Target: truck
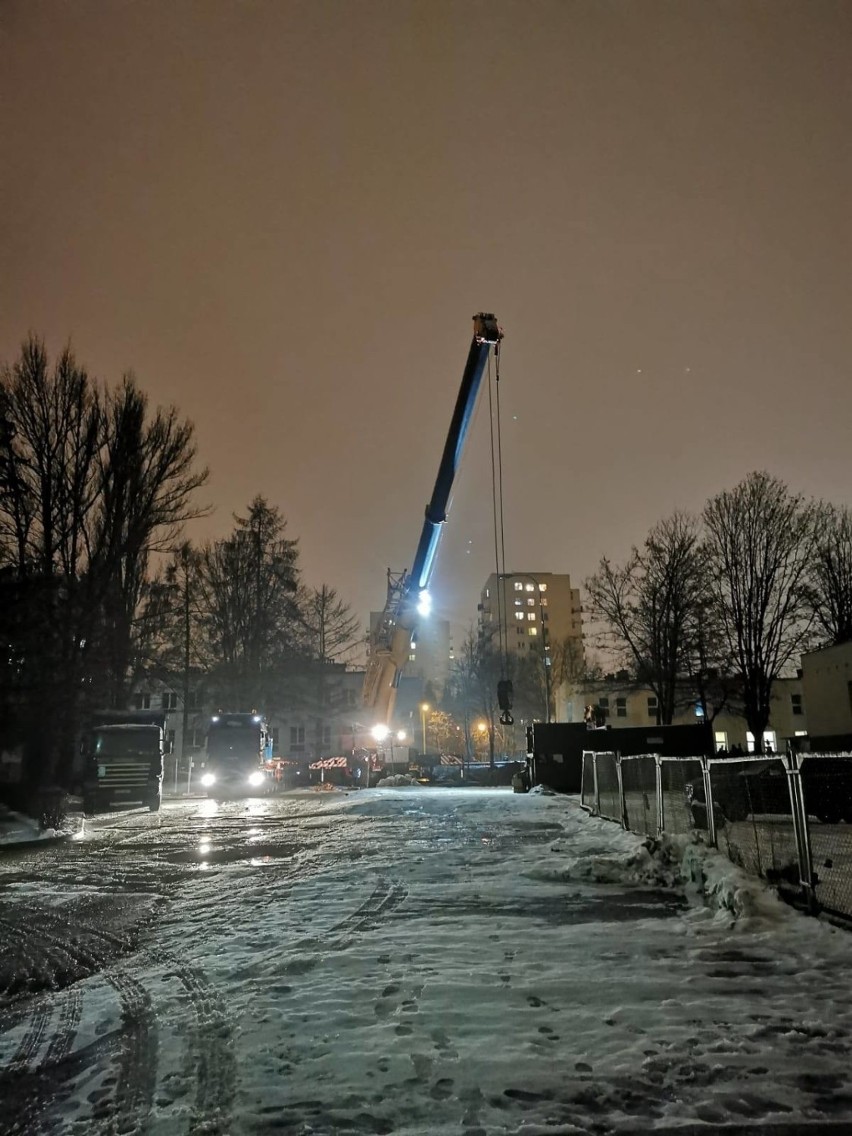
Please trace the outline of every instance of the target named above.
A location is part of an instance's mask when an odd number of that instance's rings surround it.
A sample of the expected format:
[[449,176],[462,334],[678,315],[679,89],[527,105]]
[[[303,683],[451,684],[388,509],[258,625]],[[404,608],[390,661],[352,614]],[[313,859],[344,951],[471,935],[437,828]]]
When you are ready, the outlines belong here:
[[493,313],[480,312],[473,317],[473,334],[463,375],[431,498],[426,508],[424,522],[410,571],[399,573],[388,571],[386,604],[370,638],[370,650],[365,675],[362,699],[365,709],[373,715],[375,725],[389,726],[399,682],[420,618],[428,614],[430,603],[428,588],[434,567],[442,529],[446,521],[452,488],[472,421],[483,375],[491,352],[498,353],[503,334]]
[[273,790],[277,785],[277,764],[271,758],[270,734],[265,717],[257,712],[221,712],[211,717],[206,736],[204,771],[200,782],[210,796],[219,799],[259,794]]
[[89,815],[104,811],[142,806],[153,812],[159,811],[162,799],[163,761],[165,750],[165,715],[154,711],[131,711],[99,711],[90,715],[82,740],[82,793],[84,814]]

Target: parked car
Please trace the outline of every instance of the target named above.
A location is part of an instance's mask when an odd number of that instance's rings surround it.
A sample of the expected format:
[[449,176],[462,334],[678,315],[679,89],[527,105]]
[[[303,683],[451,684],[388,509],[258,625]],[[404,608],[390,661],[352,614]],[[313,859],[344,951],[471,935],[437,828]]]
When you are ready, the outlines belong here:
[[[754,815],[791,815],[791,802],[788,777],[783,761],[776,757],[760,761],[717,764],[712,767],[712,791],[715,823],[718,828],[726,822],[738,822]],[[802,785],[807,813],[823,823],[852,822],[852,759],[840,757],[804,759],[801,768]],[[684,792],[696,829],[707,829],[704,778],[685,783]]]

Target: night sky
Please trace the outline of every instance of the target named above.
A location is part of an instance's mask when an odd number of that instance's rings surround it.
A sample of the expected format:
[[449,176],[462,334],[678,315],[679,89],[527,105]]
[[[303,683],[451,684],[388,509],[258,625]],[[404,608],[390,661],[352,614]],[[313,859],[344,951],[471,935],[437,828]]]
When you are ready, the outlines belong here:
[[[281,507],[300,543],[306,583],[335,585],[362,618],[384,602],[385,569],[410,566],[468,350],[473,313],[494,310],[505,330],[502,375],[507,567],[587,576],[603,553],[621,560],[654,522],[679,507],[693,509],[755,468],[766,468],[806,493],[849,504],[852,459],[852,4],[817,0],[510,2],[213,0],[1,0],[0,22],[0,358],[11,361],[28,329],[44,334],[53,352],[68,339],[95,375],[114,381],[131,368],[155,402],[175,402],[196,424],[201,457],[213,470],[206,497],[216,512],[191,530],[196,537],[223,535],[257,492]],[[475,617],[479,588],[494,567],[486,413],[480,413],[457,488],[433,586],[437,609],[462,624]]]

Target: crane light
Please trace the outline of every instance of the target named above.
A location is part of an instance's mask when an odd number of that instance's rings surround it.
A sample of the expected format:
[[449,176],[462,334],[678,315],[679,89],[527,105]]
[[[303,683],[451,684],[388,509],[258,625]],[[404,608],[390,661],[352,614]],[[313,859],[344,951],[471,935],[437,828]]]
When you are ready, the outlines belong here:
[[418,614],[424,617],[428,617],[431,612],[432,602],[431,597],[426,589],[422,589],[419,594],[417,609]]

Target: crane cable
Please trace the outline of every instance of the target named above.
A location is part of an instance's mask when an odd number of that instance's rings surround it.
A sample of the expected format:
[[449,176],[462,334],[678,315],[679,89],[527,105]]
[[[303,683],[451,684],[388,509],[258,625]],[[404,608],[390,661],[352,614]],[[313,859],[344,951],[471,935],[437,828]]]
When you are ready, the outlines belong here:
[[511,714],[511,684],[508,679],[508,617],[505,594],[505,535],[503,493],[502,447],[502,434],[500,404],[500,342],[495,345],[494,381],[492,383],[491,358],[490,352],[488,359],[488,380],[491,456],[493,529],[494,534],[495,568],[497,579],[497,597],[500,663],[501,677],[498,687],[498,697],[501,703],[501,723],[511,725],[514,720]]

